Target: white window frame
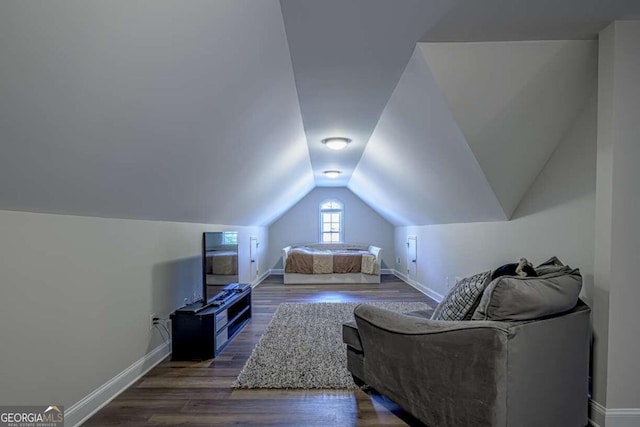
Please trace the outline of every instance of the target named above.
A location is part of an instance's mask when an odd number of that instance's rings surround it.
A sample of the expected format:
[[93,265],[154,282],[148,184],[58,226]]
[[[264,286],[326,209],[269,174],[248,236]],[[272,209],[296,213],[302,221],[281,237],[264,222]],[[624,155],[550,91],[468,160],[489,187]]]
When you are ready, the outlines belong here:
[[[328,199],[321,202],[319,206],[319,243],[344,243],[344,204],[340,201],[336,199]],[[339,221],[338,240],[337,242],[333,241],[325,242],[323,238],[325,234],[336,234],[335,232],[327,231],[323,230],[324,223],[323,218],[323,214],[339,214]],[[330,203],[337,205],[337,207],[323,208],[323,206]]]

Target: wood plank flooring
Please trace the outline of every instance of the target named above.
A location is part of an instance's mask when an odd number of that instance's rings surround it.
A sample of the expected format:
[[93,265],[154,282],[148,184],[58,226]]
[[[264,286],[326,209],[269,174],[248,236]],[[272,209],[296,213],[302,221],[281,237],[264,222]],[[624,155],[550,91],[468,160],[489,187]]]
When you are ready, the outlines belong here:
[[435,302],[394,276],[384,275],[380,285],[347,284],[343,285],[283,285],[282,276],[271,276],[253,290],[253,319],[217,359],[200,362],[173,362],[168,359],[162,362],[86,422],[84,426],[174,426],[178,425],[199,426],[227,426],[234,425],[257,426],[392,426],[419,425],[414,419],[386,398],[373,392],[333,390],[232,390],[231,385],[241,370],[272,317],[279,304],[285,302],[353,302],[376,301],[423,301],[435,306]]

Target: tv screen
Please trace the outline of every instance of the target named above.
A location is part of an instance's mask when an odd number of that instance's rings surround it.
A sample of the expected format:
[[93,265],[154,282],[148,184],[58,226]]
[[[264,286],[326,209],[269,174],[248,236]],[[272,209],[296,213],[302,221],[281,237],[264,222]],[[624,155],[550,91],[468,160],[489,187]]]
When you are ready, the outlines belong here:
[[203,262],[203,300],[204,304],[208,304],[214,299],[217,294],[221,292],[225,285],[238,282],[238,233],[234,231],[227,231],[223,232],[207,232],[203,233],[203,254],[202,258]]

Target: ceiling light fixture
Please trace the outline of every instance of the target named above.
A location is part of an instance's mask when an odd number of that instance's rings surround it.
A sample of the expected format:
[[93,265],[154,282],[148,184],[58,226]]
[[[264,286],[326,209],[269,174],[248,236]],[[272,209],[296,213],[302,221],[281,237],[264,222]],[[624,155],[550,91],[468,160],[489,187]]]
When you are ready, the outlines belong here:
[[329,148],[333,150],[341,150],[345,148],[350,142],[351,144],[351,139],[344,137],[330,137],[332,138],[327,138],[322,140],[321,142],[327,146]]
[[341,171],[333,170],[328,170],[323,172],[326,177],[331,179],[335,179],[336,178],[342,173]]

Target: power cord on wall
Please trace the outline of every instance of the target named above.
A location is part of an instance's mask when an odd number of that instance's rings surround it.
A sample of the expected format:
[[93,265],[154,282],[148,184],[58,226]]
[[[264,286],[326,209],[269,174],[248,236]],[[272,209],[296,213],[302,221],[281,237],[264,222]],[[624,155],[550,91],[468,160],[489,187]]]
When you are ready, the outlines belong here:
[[[171,320],[169,319],[157,317],[153,317],[153,321],[152,323],[153,327],[157,329],[160,334],[162,338],[164,343],[168,345],[171,340],[171,335],[169,330],[165,324]],[[164,336],[166,332],[166,337]]]

